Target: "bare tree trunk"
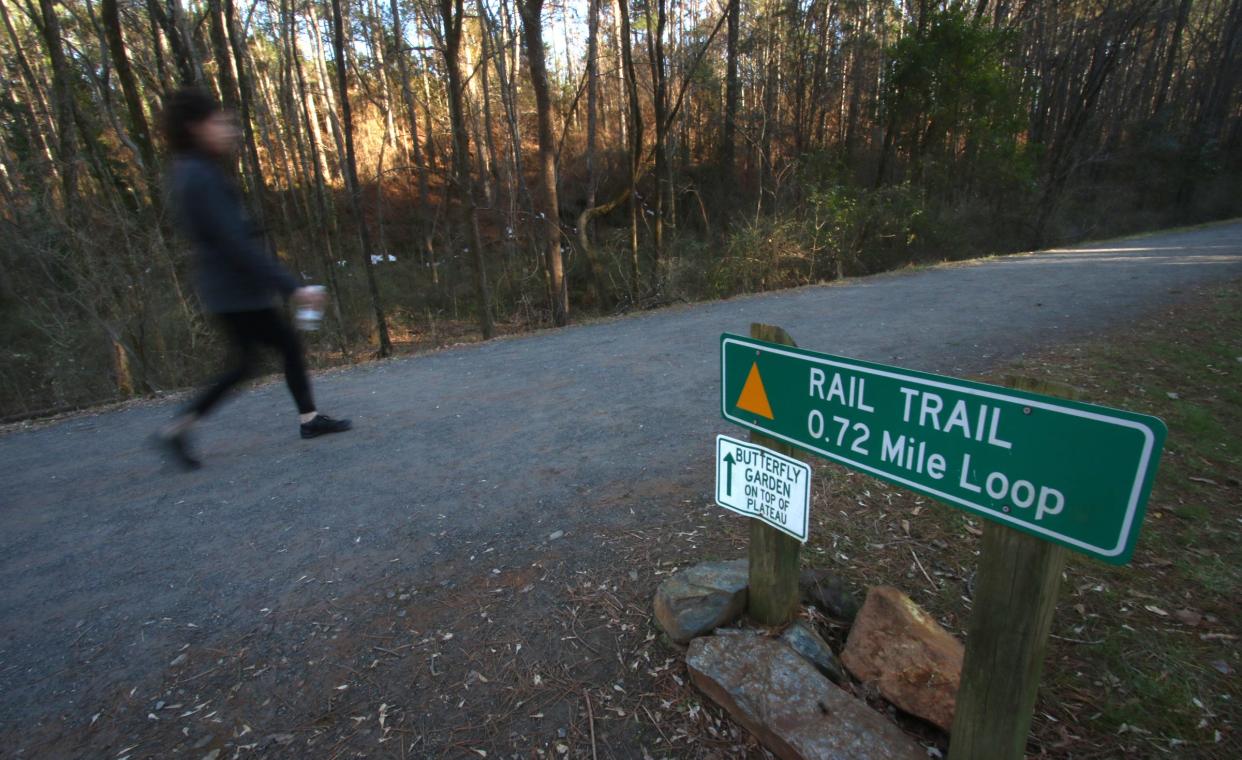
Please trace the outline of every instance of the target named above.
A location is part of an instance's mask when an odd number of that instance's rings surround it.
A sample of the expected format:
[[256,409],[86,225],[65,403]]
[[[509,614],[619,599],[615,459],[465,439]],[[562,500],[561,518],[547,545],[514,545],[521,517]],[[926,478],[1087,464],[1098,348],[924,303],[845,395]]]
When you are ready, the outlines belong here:
[[355,221],[359,232],[369,293],[375,317],[379,341],[379,355],[382,359],[392,354],[392,346],[375,276],[372,258],[373,251],[368,227],[362,207],[353,140],[353,129],[347,75],[349,69],[340,0],[332,0],[333,43],[336,73],[342,110],[342,130],[344,134],[346,158],[345,164],[347,188]]
[[588,87],[586,163],[587,167],[587,207],[595,206],[598,180],[596,166],[596,153],[599,89],[598,48],[598,33],[600,0],[589,0],[587,65]]
[[233,65],[236,81],[240,123],[241,121],[246,158],[250,168],[251,187],[261,224],[265,224],[266,212],[266,188],[265,175],[259,157],[254,131],[253,85],[246,66],[245,43],[242,32],[238,25],[233,0],[223,0],[223,15],[224,27],[232,56]]
[[130,64],[122,32],[116,0],[102,0],[101,5],[102,22],[113,62],[127,107],[130,134],[139,150],[143,175],[148,184],[148,194],[152,204],[158,206],[160,195],[158,184],[157,163],[143,106]]
[[4,0],[0,0],[0,18],[3,22],[23,81],[27,91],[27,97],[23,105],[30,124],[30,133],[41,154],[45,160],[46,167],[52,179],[58,179],[58,169],[49,138],[57,132],[39,80],[35,75],[23,50],[21,42],[11,22]]
[[230,111],[237,112],[239,108],[237,84],[233,68],[233,61],[229,45],[223,9],[222,0],[207,0],[207,23],[212,46],[212,52],[217,72],[217,83],[223,105]]
[[[478,72],[480,87],[479,97],[482,108],[482,131],[487,151],[488,174],[485,178],[489,205],[496,206],[497,193],[492,182],[492,174],[498,173],[499,161],[492,128],[491,91],[489,71],[493,52],[490,41],[490,35],[484,23],[479,23],[480,57]],[[483,1],[478,0],[480,18],[483,14]]]
[[443,53],[447,70],[450,119],[452,123],[453,165],[454,182],[463,223],[462,227],[467,228],[471,234],[481,332],[484,339],[490,339],[494,333],[491,311],[491,301],[481,237],[479,230],[470,169],[468,137],[464,104],[461,61],[462,28],[464,16],[463,0],[438,0],[440,14],[443,27]]
[[322,158],[317,115],[312,109],[313,101],[305,81],[305,75],[295,40],[297,15],[288,9],[289,0],[280,0],[282,14],[286,20],[285,43],[286,53],[292,60],[292,73],[296,74],[298,91],[303,121],[313,124],[309,148],[311,152],[310,160],[314,181],[314,196],[317,209],[322,220],[333,219],[332,223],[319,240],[321,244],[320,251],[327,281],[332,295],[331,304],[337,325],[342,354],[349,356],[344,319],[340,308],[341,292],[336,275],[336,262],[333,246],[333,233],[336,218],[330,209],[326,199],[324,168],[326,163]]
[[739,90],[738,79],[739,6],[741,0],[729,0],[726,12],[728,16],[727,26],[726,98],[720,147],[721,163],[725,171],[726,181],[734,174],[735,136]]
[[315,72],[324,101],[324,107],[333,136],[341,176],[345,174],[346,151],[343,131],[338,115],[334,88],[328,75],[322,38],[322,32],[315,2],[306,2],[306,8],[310,37],[313,44]]
[[633,61],[630,29],[628,0],[617,0],[621,30],[621,48],[629,109],[630,163],[628,196],[630,216],[631,280],[631,296],[636,299],[640,290],[640,270],[638,236],[638,221],[641,203],[637,193],[637,184],[642,161],[643,135],[643,121],[638,96],[637,79]]
[[[329,161],[320,121],[320,111],[313,87],[308,85],[306,71],[301,55],[297,52],[296,43],[291,41],[294,72],[297,78],[298,90],[304,113],[305,120],[309,122],[310,133],[319,172],[322,176],[318,181],[318,189],[321,194],[324,190],[323,179],[332,180],[339,174],[340,162]],[[297,17],[295,12],[291,11],[290,25],[294,27],[289,33],[296,35],[296,27]]]
[[428,184],[419,137],[418,116],[410,87],[407,54],[399,7],[398,0],[391,0],[391,9],[396,61],[400,80],[403,103],[405,109],[413,162],[416,168],[418,184],[418,200],[420,205],[426,205],[428,196]]
[[58,134],[56,157],[59,164],[64,207],[70,211],[77,203],[77,142],[75,138],[75,110],[70,82],[70,75],[64,51],[59,21],[53,0],[39,0],[42,21],[40,28],[51,65],[53,78],[52,99]]
[[545,235],[544,245],[554,323],[558,326],[566,325],[568,319],[569,305],[561,251],[555,146],[552,124],[552,108],[548,88],[542,32],[542,0],[519,0],[527,51],[527,60],[536,102],[542,187],[540,213],[544,217]]
[[161,5],[161,0],[147,0],[147,8],[152,19],[157,22],[167,37],[177,68],[181,85],[186,86],[198,85],[205,81],[198,55],[194,47],[193,39],[189,34],[180,0],[169,0],[167,13]]
[[480,55],[478,61],[472,60],[473,51],[468,44],[463,46],[463,70],[470,72],[466,86],[471,97],[462,99],[467,109],[474,144],[478,178],[482,185],[482,191],[486,206],[495,206],[496,192],[492,177],[492,169],[495,165],[495,153],[492,147],[490,136],[484,137],[484,126],[480,113],[480,105],[486,107],[482,90],[482,81],[485,75],[486,66],[485,47],[480,46]]
[[652,292],[659,292],[661,278],[660,269],[664,256],[664,230],[666,199],[668,194],[667,169],[667,113],[668,107],[666,62],[664,50],[664,41],[667,18],[666,11],[666,0],[654,0],[657,14],[654,25],[650,16],[651,2],[646,5],[649,60],[652,74],[653,98],[653,117],[655,129],[654,144],[654,173],[656,186],[654,224],[654,256],[650,274]]
[[[628,4],[623,5],[623,0],[612,0],[613,14],[613,32],[617,42],[615,66],[618,103],[623,104],[628,103],[628,86],[626,76],[626,67],[624,62],[622,18],[628,16]],[[628,106],[620,105],[618,109],[622,143],[629,144],[628,118],[629,112]]]
[[1158,91],[1152,109],[1152,115],[1158,115],[1164,107],[1175,67],[1178,60],[1181,40],[1189,13],[1192,0],[1181,0],[1166,58],[1163,72],[1161,77]]
[[[586,161],[587,167],[587,192],[586,209],[596,207],[599,180],[596,162],[599,98],[599,67],[598,36],[600,0],[591,0],[588,15],[588,41],[587,64],[588,88]],[[596,308],[602,307],[602,295],[604,284],[604,275],[602,265],[592,246],[588,245],[584,250],[590,269],[591,289]],[[588,222],[586,229],[581,230],[581,235],[589,240],[592,234],[593,223]]]

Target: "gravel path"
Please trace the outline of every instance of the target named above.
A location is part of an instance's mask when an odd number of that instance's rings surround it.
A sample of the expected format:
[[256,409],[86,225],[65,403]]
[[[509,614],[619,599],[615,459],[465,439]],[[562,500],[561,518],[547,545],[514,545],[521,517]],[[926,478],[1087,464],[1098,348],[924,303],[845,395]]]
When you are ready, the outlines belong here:
[[[391,562],[428,576],[467,541],[507,539],[512,546],[544,540],[550,531],[563,530],[569,543],[591,526],[655,520],[677,505],[651,505],[651,514],[598,507],[640,483],[706,477],[713,433],[728,430],[718,413],[718,341],[721,331],[745,333],[752,320],[780,324],[804,347],[949,375],[978,372],[1043,347],[1123,325],[1200,284],[1242,276],[1242,221],[1200,229],[852,280],[845,283],[691,306],[359,367],[318,377],[315,388],[324,411],[354,418],[355,432],[307,442],[297,438],[292,405],[280,383],[243,393],[203,427],[198,446],[208,466],[196,473],[174,473],[147,447],[146,438],[173,410],[166,402],[87,416],[0,437],[0,736],[32,726],[87,721],[101,698],[168,666],[181,644],[160,621],[210,630],[221,639],[245,630],[263,613],[313,596],[362,589]],[[319,580],[318,592],[302,591],[307,577]]]

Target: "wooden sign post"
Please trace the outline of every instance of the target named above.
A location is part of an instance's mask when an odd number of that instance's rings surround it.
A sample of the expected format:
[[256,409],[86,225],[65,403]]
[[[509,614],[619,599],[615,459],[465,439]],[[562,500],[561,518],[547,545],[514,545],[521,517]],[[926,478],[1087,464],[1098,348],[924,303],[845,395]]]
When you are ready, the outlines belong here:
[[[1019,760],[1023,756],[1067,548],[1121,566],[1131,559],[1168,428],[1157,417],[1082,403],[1072,391],[1029,380],[1012,380],[997,386],[799,349],[780,328],[752,324],[751,337],[721,335],[722,417],[751,431],[751,441],[780,451],[789,444],[987,520],[950,749],[950,760]],[[786,621],[797,603],[798,543],[756,520],[751,529],[751,615],[769,625]]]
[[[951,738],[949,760],[1022,760],[1024,754],[1065,560],[1064,548],[990,521],[985,525],[963,668]],[[1006,378],[1004,386],[1074,400],[1080,394],[1063,386],[1018,378]]]
[[[796,539],[766,524],[762,520],[751,518],[750,523],[748,613],[755,620],[765,625],[778,625],[786,623],[795,615],[800,599],[798,583],[801,543]],[[769,342],[792,346],[797,344],[781,327],[755,323],[751,327],[751,337]],[[790,457],[799,456],[794,448],[769,437],[752,431],[749,436],[750,441]]]

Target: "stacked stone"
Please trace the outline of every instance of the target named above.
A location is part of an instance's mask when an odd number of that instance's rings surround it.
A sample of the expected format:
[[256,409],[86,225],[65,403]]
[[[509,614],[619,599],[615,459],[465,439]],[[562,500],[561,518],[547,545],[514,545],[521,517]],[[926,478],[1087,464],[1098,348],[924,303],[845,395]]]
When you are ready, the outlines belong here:
[[948,731],[951,726],[964,653],[963,646],[904,594],[891,587],[872,587],[861,608],[842,580],[824,571],[803,571],[800,581],[803,600],[827,616],[851,627],[841,659],[810,623],[798,619],[779,632],[725,627],[740,619],[747,606],[748,561],[702,563],[674,574],[658,588],[654,602],[657,620],[672,642],[687,646],[686,661],[693,683],[783,760],[922,760],[929,753],[887,716],[851,694],[856,691],[880,695],[902,711]]

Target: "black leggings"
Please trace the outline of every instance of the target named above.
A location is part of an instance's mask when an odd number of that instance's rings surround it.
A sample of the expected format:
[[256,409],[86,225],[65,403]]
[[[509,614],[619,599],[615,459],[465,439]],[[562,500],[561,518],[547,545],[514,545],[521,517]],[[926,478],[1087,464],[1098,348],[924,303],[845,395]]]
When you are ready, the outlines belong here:
[[187,407],[187,412],[203,417],[216,406],[230,390],[251,375],[255,370],[258,346],[265,345],[277,349],[283,355],[285,379],[301,414],[306,414],[315,410],[300,343],[297,336],[284,316],[275,309],[217,314],[217,318],[227,331],[233,353],[232,367],[220,376]]

